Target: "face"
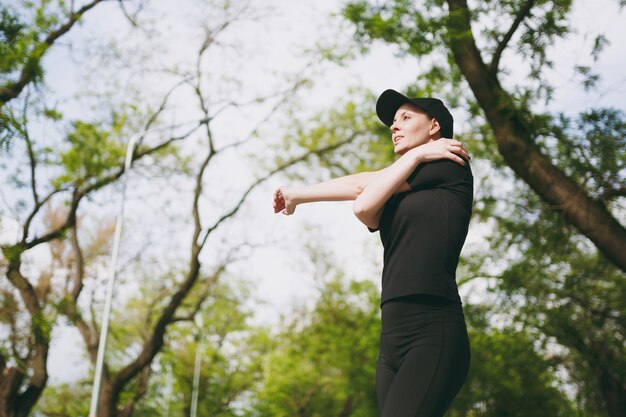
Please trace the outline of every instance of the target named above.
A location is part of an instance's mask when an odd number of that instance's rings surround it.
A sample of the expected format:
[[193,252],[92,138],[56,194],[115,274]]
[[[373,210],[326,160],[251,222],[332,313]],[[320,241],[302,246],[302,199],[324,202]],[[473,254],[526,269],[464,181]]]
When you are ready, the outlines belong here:
[[433,136],[439,129],[438,123],[425,112],[416,106],[410,103],[406,103],[399,107],[395,114],[393,123],[390,128],[392,132],[392,139],[394,146],[394,153],[402,155],[413,148],[426,143],[433,139]]

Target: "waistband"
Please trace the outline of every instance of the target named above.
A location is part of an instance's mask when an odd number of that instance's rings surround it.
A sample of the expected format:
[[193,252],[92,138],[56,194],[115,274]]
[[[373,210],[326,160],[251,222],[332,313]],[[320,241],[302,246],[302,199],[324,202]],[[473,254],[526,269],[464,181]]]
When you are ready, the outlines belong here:
[[458,322],[464,324],[465,320],[461,303],[438,296],[426,294],[415,294],[391,299],[383,303],[381,310],[382,326],[384,334],[391,331],[415,329],[427,324],[443,320]]

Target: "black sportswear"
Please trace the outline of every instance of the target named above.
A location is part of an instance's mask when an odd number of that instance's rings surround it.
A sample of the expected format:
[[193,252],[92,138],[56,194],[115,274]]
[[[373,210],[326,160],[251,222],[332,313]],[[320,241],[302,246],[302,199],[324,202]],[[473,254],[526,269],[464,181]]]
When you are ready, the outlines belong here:
[[430,294],[460,302],[455,274],[461,250],[467,234],[473,198],[473,177],[469,163],[462,165],[447,159],[443,159],[419,164],[407,179],[412,190],[393,195],[385,204],[379,224],[380,235],[384,248],[384,264],[382,276],[382,287],[381,304],[393,298],[414,294]]
[[461,304],[444,298],[422,294],[388,300],[382,307],[382,331],[380,341],[380,353],[376,370],[376,391],[380,417],[442,417],[463,384],[468,373],[470,362],[470,347]]

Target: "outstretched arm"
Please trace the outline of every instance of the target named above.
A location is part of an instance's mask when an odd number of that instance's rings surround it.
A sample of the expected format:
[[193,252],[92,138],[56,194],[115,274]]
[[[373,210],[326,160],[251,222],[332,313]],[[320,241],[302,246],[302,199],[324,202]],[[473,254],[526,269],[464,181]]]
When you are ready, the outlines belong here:
[[274,192],[274,213],[281,212],[286,215],[292,214],[298,204],[322,201],[343,201],[356,199],[365,187],[378,175],[385,169],[379,171],[365,172],[344,176],[327,181],[311,185],[290,188],[282,187],[278,189]]
[[410,150],[406,153],[392,165],[381,170],[354,174],[311,185],[290,188],[280,187],[274,192],[273,201],[274,212],[289,215],[293,214],[298,204],[323,201],[337,201],[356,200],[354,210],[359,220],[371,227],[377,227],[381,209],[392,194],[412,189],[406,180],[419,163],[437,159],[448,158],[462,164],[463,160],[458,155],[470,158],[460,142],[450,139],[440,139]]

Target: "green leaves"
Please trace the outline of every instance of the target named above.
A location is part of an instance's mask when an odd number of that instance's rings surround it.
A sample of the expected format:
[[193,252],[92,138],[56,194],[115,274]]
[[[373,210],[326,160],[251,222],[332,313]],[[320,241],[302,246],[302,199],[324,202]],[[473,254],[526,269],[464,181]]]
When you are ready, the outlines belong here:
[[80,187],[86,185],[103,176],[110,175],[113,169],[120,169],[124,155],[124,146],[118,141],[114,131],[106,130],[97,125],[80,121],[72,123],[73,129],[67,134],[66,141],[70,147],[59,155],[59,161],[64,169],[64,173],[60,175],[52,182],[57,189],[69,184]]
[[[278,165],[307,153],[313,154],[306,162],[326,168],[323,175],[340,176],[356,171],[375,170],[387,165],[394,157],[389,129],[378,120],[374,112],[375,100],[371,94],[353,90],[351,100],[338,103],[336,109],[326,110],[308,120],[302,121],[294,117],[287,130],[296,134],[285,137],[280,145],[280,152],[276,152]],[[307,171],[305,176],[307,181],[312,181],[311,172]],[[291,173],[292,179],[298,178],[299,174],[295,171]]]
[[14,10],[5,6],[0,7],[0,58],[0,87],[6,87],[18,81],[18,74],[34,82],[40,81],[43,75],[43,71],[40,65],[40,60],[49,46],[43,41],[59,22],[60,17],[54,11],[50,11],[49,1],[42,1],[39,6],[26,3],[19,14]]
[[556,378],[550,360],[535,350],[533,336],[525,332],[507,328],[501,330],[481,328],[469,331],[472,348],[472,362],[467,381],[447,414],[451,417],[472,415],[493,416],[526,417],[530,413],[537,417],[566,417],[572,415],[573,411],[564,393],[555,388]]
[[424,13],[429,7],[441,2],[427,1],[420,9],[414,1],[400,0],[378,3],[374,5],[367,1],[350,1],[344,8],[343,13],[345,18],[355,24],[355,39],[364,51],[368,50],[370,43],[375,40],[382,40],[388,43],[396,44],[403,52],[418,56],[430,54],[441,42],[441,36],[445,28],[443,16],[437,13],[437,7],[430,7],[431,14]]
[[295,415],[327,417],[346,415],[357,417],[377,416],[374,387],[379,331],[377,288],[370,282],[346,282],[337,277],[325,285],[315,307],[296,316],[275,339],[276,347],[266,359],[264,366],[264,379],[254,407],[257,416],[289,417]]
[[0,14],[0,57],[3,57],[0,61],[0,74],[10,73],[15,70],[21,61],[20,57],[21,55],[19,45],[25,35],[25,25],[18,17],[15,12],[1,5]]
[[598,34],[594,39],[593,48],[591,53],[594,60],[595,61],[597,61],[601,53],[605,48],[606,47],[610,45],[610,44],[609,40],[602,34]]
[[[546,135],[541,139],[541,143],[556,165],[573,178],[589,193],[600,200],[608,202],[624,195],[623,185],[626,181],[626,116],[621,110],[607,108],[605,109],[596,109],[580,114],[576,120],[560,115],[551,124]],[[556,138],[556,142],[550,140]]]

